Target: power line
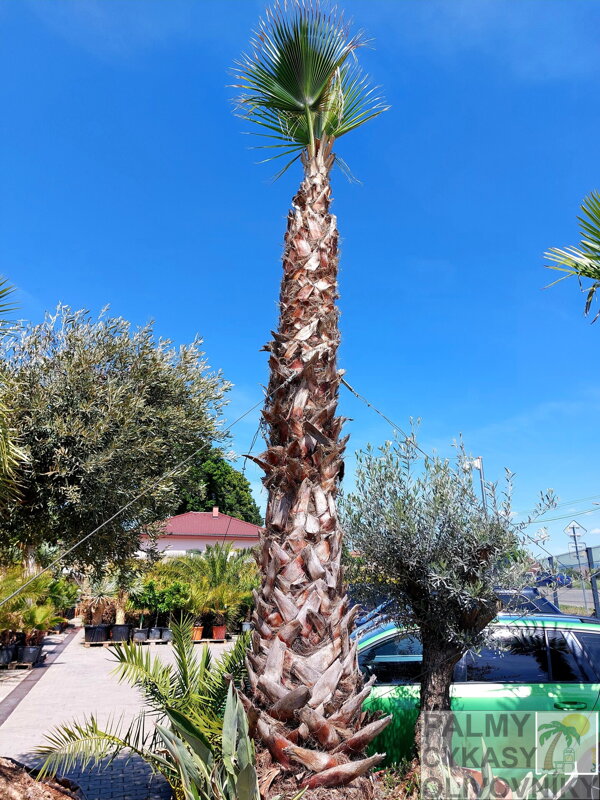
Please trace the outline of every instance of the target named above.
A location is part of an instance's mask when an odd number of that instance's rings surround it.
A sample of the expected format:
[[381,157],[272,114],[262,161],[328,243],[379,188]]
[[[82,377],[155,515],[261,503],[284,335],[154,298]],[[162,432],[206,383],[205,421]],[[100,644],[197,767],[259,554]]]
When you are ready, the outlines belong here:
[[[427,459],[433,458],[428,453],[418,446],[413,437],[406,434],[404,430],[393,422],[390,418],[356,390],[342,377],[341,382],[347,389],[383,419],[395,430],[399,431],[405,438],[406,441],[410,441],[416,449],[424,455]],[[525,537],[548,555],[557,558],[546,548],[525,531],[521,531]],[[570,514],[563,517],[558,517],[545,520],[537,518],[528,522],[516,523],[522,526],[560,519],[569,518]],[[589,513],[597,509],[590,509],[590,510],[577,513]]]
[[599,508],[590,508],[592,509],[583,510],[570,513],[566,515],[545,519],[541,516],[535,520],[527,522],[521,524],[542,524],[548,522],[572,518],[574,514],[578,515],[583,515],[599,511]]
[[369,401],[364,396],[360,394],[342,377],[340,382],[354,395],[388,423],[393,429],[399,431],[404,436],[406,441],[410,441],[414,448],[423,454],[427,459],[432,457],[422,449],[416,442],[413,435],[409,435],[398,425],[397,425],[387,416]]
[[[205,442],[188,456],[130,500],[113,514],[72,546],[63,552],[46,567],[41,570],[8,596],[0,600],[0,607],[12,599],[37,579],[57,565],[68,555],[103,528],[118,517],[126,510],[150,491],[160,485],[164,480],[172,475],[188,462],[194,458],[206,448],[212,446],[211,442]],[[266,398],[262,398],[223,429],[223,433],[230,431],[234,426],[264,403]],[[293,373],[279,386],[272,390],[266,397],[285,387],[297,375]]]

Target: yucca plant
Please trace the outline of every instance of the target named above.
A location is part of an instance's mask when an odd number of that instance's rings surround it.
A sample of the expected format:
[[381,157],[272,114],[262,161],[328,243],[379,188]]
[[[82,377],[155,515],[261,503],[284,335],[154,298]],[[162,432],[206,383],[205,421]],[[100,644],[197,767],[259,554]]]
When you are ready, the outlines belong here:
[[[582,291],[586,293],[586,299],[584,313],[589,314],[596,293],[600,287],[600,192],[591,192],[584,200],[581,207],[582,216],[578,217],[582,238],[578,247],[571,246],[564,249],[552,248],[545,253],[545,257],[552,263],[547,266],[551,269],[565,273],[556,283],[568,277],[574,276],[578,278]],[[600,317],[600,312],[594,317],[593,323]],[[591,284],[584,284],[582,280],[590,280]]]
[[336,367],[339,336],[337,305],[338,229],[331,211],[330,172],[335,163],[345,165],[334,152],[334,142],[380,114],[385,108],[359,69],[355,54],[367,42],[362,33],[352,33],[342,15],[327,4],[309,0],[292,0],[275,5],[260,23],[248,52],[237,65],[238,113],[270,138],[271,158],[290,157],[282,172],[299,159],[304,175],[292,202],[284,242],[279,324],[274,340],[268,344],[270,377],[263,417],[268,431],[266,452],[254,460],[264,469],[268,501],[260,553],[261,585],[254,613],[254,629],[248,667],[253,711],[258,717],[256,734],[283,770],[305,769],[304,787],[338,786],[350,783],[383,757],[361,758],[362,751],[380,729],[364,723],[361,704],[365,696],[351,633],[357,609],[350,608],[341,573],[342,534],[336,510],[336,496],[343,469],[342,419],[336,415],[341,374]]
[[[156,771],[163,774],[175,791],[178,798],[232,800],[236,795],[212,793],[211,784],[220,785],[224,759],[231,756],[231,741],[248,753],[248,745],[240,744],[241,731],[237,696],[230,684],[232,679],[241,680],[244,674],[244,657],[248,643],[246,637],[240,637],[232,649],[214,663],[206,646],[198,656],[193,646],[190,619],[173,625],[174,664],[166,664],[147,650],[132,644],[117,645],[113,650],[117,661],[116,674],[140,690],[145,701],[145,708],[127,725],[118,720],[112,720],[102,727],[95,716],[59,726],[46,735],[47,743],[38,748],[37,753],[45,758],[41,774],[50,775],[68,771],[78,762],[85,768],[101,766],[125,752],[138,754]],[[248,794],[246,798],[258,800],[258,795]],[[203,761],[204,767],[198,766],[197,757]],[[246,765],[246,754],[240,760]],[[148,723],[150,714],[154,724]]]

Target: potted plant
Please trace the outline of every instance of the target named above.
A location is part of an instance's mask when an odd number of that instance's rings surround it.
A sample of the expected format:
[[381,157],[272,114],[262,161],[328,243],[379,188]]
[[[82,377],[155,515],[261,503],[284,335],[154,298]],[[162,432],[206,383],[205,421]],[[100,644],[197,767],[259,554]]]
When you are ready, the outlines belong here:
[[[141,627],[134,631],[134,641],[143,641],[147,639],[156,640],[161,638],[161,629],[157,626],[160,601],[160,597],[155,584],[154,580],[150,580],[142,585],[140,590],[133,593],[134,602],[143,612],[147,611],[150,616],[154,615],[155,623],[154,627],[145,628]],[[143,619],[144,615],[142,612],[141,625],[143,625]]]
[[212,617],[212,639],[219,640],[224,640],[226,636],[226,626],[228,621],[231,622],[238,617],[241,603],[241,591],[230,585],[223,583],[210,592],[208,601],[209,611]]
[[24,644],[18,648],[17,657],[20,662],[35,664],[40,660],[42,649],[42,641],[47,631],[62,620],[63,618],[56,616],[54,608],[50,603],[43,605],[32,605],[21,612],[22,625],[24,636]]
[[142,611],[139,621],[139,627],[134,627],[132,634],[132,641],[137,642],[145,641],[148,639],[149,629],[148,627],[144,627],[144,612]]
[[226,636],[226,613],[215,612],[213,617],[212,634],[212,640],[225,640]]
[[204,619],[208,611],[207,600],[207,594],[204,588],[193,584],[190,588],[187,609],[191,614],[193,618],[192,640],[196,642],[202,640],[204,631]]
[[10,630],[3,630],[0,636],[0,664],[3,665],[9,664],[16,659],[16,640],[14,632]]
[[86,593],[86,598],[84,602],[84,634],[85,642],[94,643],[109,641],[111,624],[107,622],[112,616],[114,609],[114,599],[115,585],[112,579],[105,576],[98,579],[90,581]]
[[172,632],[169,626],[173,615],[178,612],[180,618],[190,599],[190,586],[179,581],[174,581],[160,590],[158,598],[159,600],[158,609],[166,624],[161,627],[161,640],[167,642],[172,640]]

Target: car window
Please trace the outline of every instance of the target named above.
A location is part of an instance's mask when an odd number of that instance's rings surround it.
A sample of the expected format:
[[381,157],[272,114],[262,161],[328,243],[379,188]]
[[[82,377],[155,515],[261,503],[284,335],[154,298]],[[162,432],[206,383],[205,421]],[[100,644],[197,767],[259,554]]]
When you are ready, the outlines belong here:
[[583,646],[591,664],[597,674],[600,674],[600,634],[592,633],[576,632],[576,637]]
[[417,636],[409,633],[402,636],[394,636],[381,643],[364,650],[359,655],[359,665],[363,672],[369,676],[375,674],[378,683],[391,684],[402,684],[418,682],[422,671],[422,645]]
[[463,660],[465,668],[464,674],[466,681],[509,683],[545,683],[550,681],[548,655],[543,630],[530,628],[516,629],[499,628],[493,631],[486,645],[477,652],[468,651]]
[[552,681],[559,683],[570,682],[583,683],[593,681],[594,677],[589,667],[582,658],[577,659],[575,655],[569,647],[566,637],[561,631],[548,629],[547,633]]

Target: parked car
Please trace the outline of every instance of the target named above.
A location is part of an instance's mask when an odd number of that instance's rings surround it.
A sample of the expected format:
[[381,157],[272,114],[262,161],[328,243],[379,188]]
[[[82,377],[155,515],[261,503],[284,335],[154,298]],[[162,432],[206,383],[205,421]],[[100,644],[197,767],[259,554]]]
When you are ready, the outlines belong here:
[[571,576],[564,573],[557,573],[555,577],[556,584],[560,587],[571,588],[573,584],[573,581]]
[[[600,710],[600,620],[563,615],[528,615],[500,614],[490,627],[490,641],[478,652],[467,651],[456,666],[451,694],[451,710],[500,712],[553,711],[557,709]],[[414,727],[418,713],[423,648],[417,633],[389,623],[359,639],[359,664],[365,676],[376,675],[376,682],[365,704],[365,709],[393,715],[392,722],[372,745],[376,752],[387,752],[387,763],[397,763],[411,757],[414,741]],[[520,780],[525,774],[518,770],[505,770],[505,777]]]
[[519,590],[509,589],[497,589],[496,593],[503,606],[504,610],[513,612],[518,611],[535,612],[545,614],[561,614],[560,609],[546,597],[542,596],[536,587],[525,587]]

